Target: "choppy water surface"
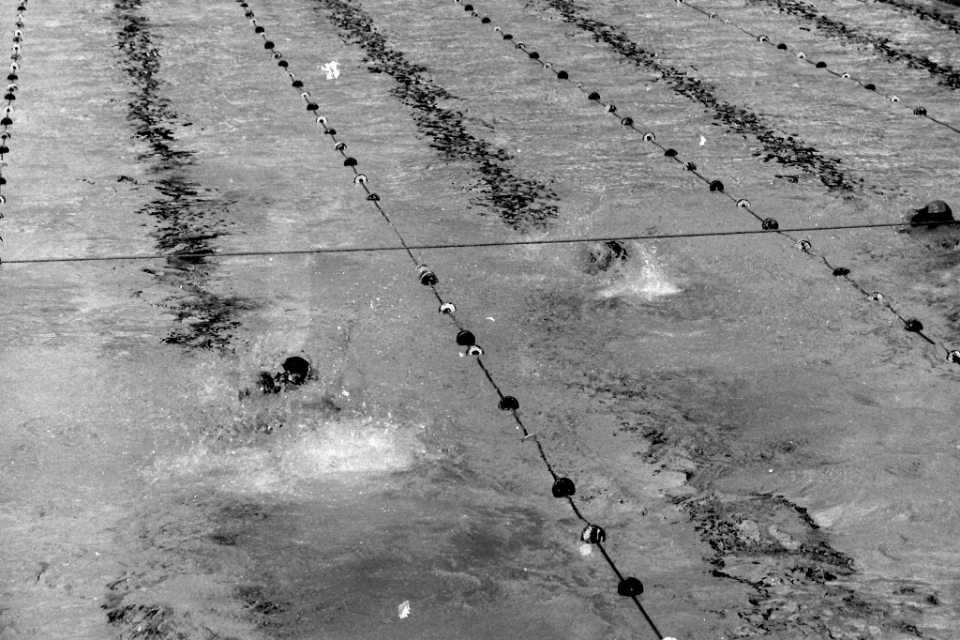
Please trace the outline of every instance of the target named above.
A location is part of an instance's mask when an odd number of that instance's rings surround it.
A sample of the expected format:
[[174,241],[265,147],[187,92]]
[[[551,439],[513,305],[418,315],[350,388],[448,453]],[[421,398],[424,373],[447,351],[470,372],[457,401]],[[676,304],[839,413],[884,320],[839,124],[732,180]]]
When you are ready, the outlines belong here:
[[[403,252],[214,258],[218,251],[397,245],[398,240],[367,196],[371,191],[409,244],[561,238],[611,238],[577,244],[417,251],[484,350],[482,362],[561,474],[576,480],[578,508],[608,533],[605,548],[623,572],[644,581],[643,604],[664,635],[679,638],[951,638],[957,626],[957,367],[943,360],[960,342],[955,231],[946,229],[809,232],[810,255],[779,234],[629,241],[627,236],[752,229],[760,223],[735,201],[784,228],[893,221],[935,197],[960,208],[958,135],[912,113],[913,104],[959,127],[955,74],[960,61],[956,6],[929,1],[703,3],[716,19],[666,0],[638,8],[606,0],[457,3],[306,0],[195,3],[131,0],[58,6],[0,2],[0,36],[21,45],[3,204],[0,333],[0,638],[600,638],[655,637],[597,550],[578,539],[584,524],[550,492],[551,476],[455,333]],[[15,264],[26,258],[156,253],[156,260]],[[874,92],[796,59],[797,51],[876,84]],[[718,194],[682,168],[686,162],[726,187]],[[587,95],[593,91],[636,126],[626,128]],[[641,138],[645,130],[679,154],[680,164]],[[724,20],[789,47],[763,46]],[[924,333],[903,330],[915,317]]]

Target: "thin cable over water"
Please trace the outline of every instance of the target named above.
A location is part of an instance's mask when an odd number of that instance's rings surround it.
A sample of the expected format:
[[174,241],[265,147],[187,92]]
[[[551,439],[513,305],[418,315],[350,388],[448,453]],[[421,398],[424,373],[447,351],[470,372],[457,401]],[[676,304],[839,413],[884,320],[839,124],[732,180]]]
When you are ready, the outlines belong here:
[[[121,254],[98,256],[31,258],[3,260],[0,264],[25,264],[115,261],[142,261],[162,259],[179,259],[276,256],[323,254],[392,252],[400,251],[407,252],[417,262],[411,252],[417,250],[449,250],[562,244],[601,243],[616,241],[648,241],[766,235],[771,234],[773,230],[752,229],[748,230],[606,236],[579,238],[552,238],[533,240],[513,240],[477,242],[424,244],[403,244],[399,246],[364,246],[266,250],[191,252],[146,254]],[[905,227],[938,226],[949,226],[941,222],[921,223],[898,222],[894,223],[869,223],[854,225],[838,225],[781,229],[782,233],[803,233]]]

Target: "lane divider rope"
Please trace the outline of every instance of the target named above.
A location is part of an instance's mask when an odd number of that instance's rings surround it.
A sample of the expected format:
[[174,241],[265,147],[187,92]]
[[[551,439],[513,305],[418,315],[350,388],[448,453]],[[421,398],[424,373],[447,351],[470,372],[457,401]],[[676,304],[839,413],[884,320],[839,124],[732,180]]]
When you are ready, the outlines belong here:
[[[6,156],[10,153],[9,142],[12,136],[10,128],[13,124],[12,116],[13,110],[13,103],[16,99],[16,93],[20,90],[16,83],[19,79],[20,62],[22,58],[24,16],[27,6],[27,0],[19,0],[17,7],[17,14],[14,22],[15,26],[12,48],[10,70],[7,76],[8,84],[3,99],[5,103],[0,120],[0,205],[6,204],[7,198],[2,192],[3,185],[7,185],[7,181],[2,172],[8,167]],[[0,209],[0,221],[5,217]],[[4,242],[2,236],[0,236],[0,242]]]
[[[588,89],[583,82],[572,79],[566,70],[555,70],[555,64],[543,59],[540,54],[498,25],[491,28],[503,42],[526,54],[527,58],[554,74],[560,80],[568,83],[604,109],[605,113],[617,119],[621,126],[642,135],[642,139],[663,151],[663,157],[671,159],[689,173],[707,185],[711,192],[716,192],[734,202],[739,209],[743,209],[761,223],[761,228],[778,234],[788,239],[799,251],[822,262],[831,272],[834,277],[842,278],[870,300],[879,303],[899,319],[905,331],[916,334],[928,343],[939,347],[945,352],[945,362],[960,365],[960,350],[950,349],[939,339],[934,340],[923,332],[923,325],[917,318],[905,317],[882,293],[869,291],[851,277],[849,268],[832,265],[825,256],[814,251],[809,239],[792,237],[786,230],[780,230],[778,221],[771,217],[764,217],[755,212],[746,198],[739,198],[728,193],[720,180],[710,179],[699,172],[695,163],[683,161],[675,149],[666,147],[657,141],[656,133],[638,128],[633,118],[620,113],[616,105],[603,102],[599,93]],[[484,25],[490,25],[494,22],[489,16],[481,14],[472,3],[466,3],[462,0],[453,0],[462,6],[466,14],[477,19]]]
[[[909,110],[913,115],[920,116],[940,126],[960,134],[960,128],[930,115],[925,107],[918,105],[912,107],[901,101],[898,95],[886,92],[878,88],[874,83],[865,81],[846,72],[838,72],[828,67],[826,62],[813,60],[804,52],[798,50],[794,57],[839,79],[851,80],[859,84],[868,91],[883,97],[887,102],[898,105],[902,108]],[[675,0],[675,4],[684,6],[708,18],[730,26],[753,38],[755,42],[783,51],[790,51],[791,47],[783,41],[776,44],[765,35],[754,33],[729,19],[719,17],[716,12],[706,10],[690,3],[686,0]]]
[[[602,528],[589,522],[582,514],[573,499],[576,489],[573,481],[569,478],[560,476],[555,472],[537,435],[529,431],[519,415],[519,402],[515,397],[504,394],[494,377],[481,358],[483,350],[476,342],[476,338],[457,317],[455,305],[444,300],[440,292],[439,281],[435,273],[418,259],[380,203],[380,196],[369,189],[367,177],[358,171],[358,160],[346,154],[346,144],[337,139],[337,132],[325,116],[317,116],[315,121],[323,127],[323,133],[334,142],[334,149],[344,157],[343,165],[351,169],[354,175],[354,180],[366,193],[366,200],[371,202],[397,237],[402,247],[414,263],[421,284],[428,286],[440,304],[439,311],[451,319],[458,330],[456,338],[457,344],[467,349],[467,354],[472,356],[499,398],[498,408],[511,414],[514,421],[523,434],[522,442],[533,440],[540,456],[553,480],[551,491],[555,498],[566,500],[574,513],[586,526],[581,533],[581,540],[597,546],[618,579],[617,593],[633,601],[659,640],[665,640],[638,598],[643,592],[643,586],[639,579],[632,577],[624,577],[602,544],[607,536]],[[264,48],[271,51],[279,66],[286,71],[292,82],[292,86],[300,91],[308,112],[314,115],[319,109],[319,105],[311,100],[311,95],[291,71],[287,62],[276,48],[275,43],[268,39],[265,28],[258,24],[254,13],[245,0],[236,0],[256,30],[264,39]]]

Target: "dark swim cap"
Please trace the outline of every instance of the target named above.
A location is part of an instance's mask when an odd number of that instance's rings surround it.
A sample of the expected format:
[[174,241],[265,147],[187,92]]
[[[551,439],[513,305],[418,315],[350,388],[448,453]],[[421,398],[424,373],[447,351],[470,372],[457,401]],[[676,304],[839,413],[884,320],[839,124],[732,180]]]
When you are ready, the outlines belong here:
[[950,206],[941,200],[936,200],[929,203],[920,209],[916,209],[914,215],[910,217],[911,226],[928,226],[933,228],[938,225],[930,223],[946,223],[953,222],[954,218]]

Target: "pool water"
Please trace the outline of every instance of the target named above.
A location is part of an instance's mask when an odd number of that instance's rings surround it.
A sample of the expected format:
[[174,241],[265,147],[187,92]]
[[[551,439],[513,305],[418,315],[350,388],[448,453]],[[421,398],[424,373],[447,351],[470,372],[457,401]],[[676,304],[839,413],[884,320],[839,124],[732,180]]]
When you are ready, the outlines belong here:
[[[949,638],[957,626],[958,366],[944,360],[959,345],[957,234],[952,228],[821,228],[898,222],[932,199],[960,206],[956,74],[960,66],[960,8],[939,2],[752,0],[631,5],[613,0],[483,0],[479,3],[305,0],[77,2],[61,5],[0,2],[0,33],[19,48],[1,206],[0,415],[0,640],[31,638],[656,638]],[[575,481],[577,510],[607,533],[603,548],[624,576],[640,578],[649,626],[598,548],[579,539],[585,523],[551,492],[551,470]],[[291,381],[282,364],[295,355],[312,364],[306,380]],[[468,328],[484,352],[477,358],[455,339]],[[352,246],[390,250],[331,253],[278,252]],[[427,264],[440,281],[433,287],[419,283],[416,262]],[[517,417],[497,407],[502,394],[518,398]],[[782,233],[755,234],[764,218],[775,218]],[[67,262],[33,259],[156,256]],[[456,304],[454,316],[437,313],[441,299]]]

